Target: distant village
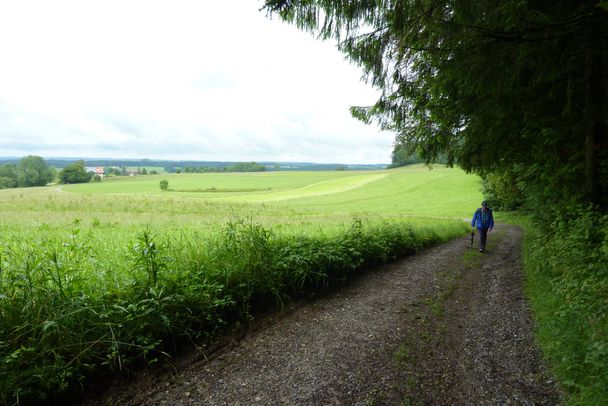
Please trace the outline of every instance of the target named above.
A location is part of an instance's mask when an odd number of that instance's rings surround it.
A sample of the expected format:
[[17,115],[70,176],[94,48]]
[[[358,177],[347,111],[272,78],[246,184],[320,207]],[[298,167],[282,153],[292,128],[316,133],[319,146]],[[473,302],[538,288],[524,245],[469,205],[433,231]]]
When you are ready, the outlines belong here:
[[93,173],[93,176],[97,176],[100,178],[111,176],[133,176],[137,175],[158,174],[158,171],[155,169],[148,171],[148,169],[144,167],[131,168],[124,166],[120,167],[114,166],[98,166],[94,167],[85,167],[86,172]]

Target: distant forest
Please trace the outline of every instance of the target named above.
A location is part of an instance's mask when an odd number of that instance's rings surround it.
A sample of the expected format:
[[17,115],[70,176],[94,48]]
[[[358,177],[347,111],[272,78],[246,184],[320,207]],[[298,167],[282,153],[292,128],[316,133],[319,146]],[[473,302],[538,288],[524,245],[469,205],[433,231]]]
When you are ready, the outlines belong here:
[[[218,161],[180,161],[145,159],[103,159],[77,158],[43,158],[49,166],[59,169],[64,168],[77,160],[83,160],[88,167],[162,167],[167,172],[218,172],[263,170],[268,171],[322,171],[345,170],[372,170],[385,169],[388,164],[345,164],[294,162],[256,162]],[[22,158],[4,157],[0,159],[0,164],[16,164]]]

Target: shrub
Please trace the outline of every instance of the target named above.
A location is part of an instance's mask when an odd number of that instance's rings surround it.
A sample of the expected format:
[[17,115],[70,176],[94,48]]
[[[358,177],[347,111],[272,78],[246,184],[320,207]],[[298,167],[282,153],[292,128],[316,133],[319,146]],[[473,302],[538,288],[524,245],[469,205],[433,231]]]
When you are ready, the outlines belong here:
[[538,337],[544,352],[568,395],[568,404],[603,404],[608,397],[608,300],[608,217],[590,208],[579,207],[563,212],[543,213],[543,223],[535,223],[527,227],[524,250],[524,260],[527,277],[527,288],[538,324]]
[[59,183],[68,184],[85,183],[90,182],[94,174],[93,172],[87,172],[85,168],[85,164],[83,160],[79,160],[69,165],[63,169],[59,172],[58,177]]
[[490,206],[497,210],[511,211],[520,207],[524,202],[524,197],[520,186],[517,182],[517,177],[513,172],[506,171],[502,172],[492,172],[482,177],[482,194]]

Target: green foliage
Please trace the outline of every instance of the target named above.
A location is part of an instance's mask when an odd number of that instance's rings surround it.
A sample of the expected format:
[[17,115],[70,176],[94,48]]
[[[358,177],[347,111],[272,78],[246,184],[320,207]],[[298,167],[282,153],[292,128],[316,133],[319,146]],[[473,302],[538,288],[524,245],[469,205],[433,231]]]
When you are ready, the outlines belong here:
[[510,211],[514,210],[520,207],[524,202],[523,192],[518,184],[516,175],[508,171],[490,172],[482,178],[482,192],[485,200],[488,202],[489,206],[497,210]]
[[0,189],[11,188],[16,187],[17,184],[15,179],[11,178],[12,177],[0,176]]
[[137,239],[137,243],[132,248],[136,267],[144,271],[147,276],[147,287],[153,287],[157,285],[159,272],[164,272],[167,268],[167,260],[162,255],[163,247],[158,245],[152,240],[152,236],[150,230],[144,230]]
[[54,169],[48,167],[44,159],[38,156],[29,155],[21,159],[16,167],[17,180],[17,184],[19,187],[44,186],[51,182],[55,179],[55,174]]
[[84,161],[80,160],[69,165],[63,169],[59,172],[58,177],[59,183],[66,184],[86,183],[91,181],[93,174],[92,172],[86,172],[85,165]]
[[393,168],[422,163],[430,163],[431,161],[434,163],[447,165],[449,162],[445,153],[439,153],[437,156],[430,159],[425,154],[424,150],[417,145],[410,142],[403,134],[398,134],[393,146],[392,157],[392,162],[387,168]]
[[265,165],[258,164],[255,162],[240,162],[226,168],[226,172],[258,172],[267,170]]
[[567,403],[575,405],[602,405],[608,398],[608,300],[608,217],[592,209],[572,208],[567,212],[547,209],[540,222],[527,224],[524,251],[524,265],[527,277],[527,289],[537,321],[537,335],[544,352],[567,394]]
[[510,169],[515,165],[529,167],[531,172],[526,181],[535,187],[526,188],[526,194],[542,189],[552,202],[564,194],[578,201],[608,204],[608,141],[606,111],[608,80],[607,12],[604,2],[499,2],[487,0],[471,2],[438,2],[403,0],[389,1],[265,0],[266,9],[303,29],[318,33],[321,38],[336,38],[345,54],[363,69],[368,81],[383,93],[372,107],[353,107],[353,115],[367,122],[376,121],[383,127],[398,132],[397,146],[412,147],[425,159],[434,161],[444,154],[449,164],[456,163],[466,170],[485,174]]
[[77,390],[99,374],[129,370],[143,363],[157,363],[188,340],[205,341],[234,323],[245,321],[271,306],[282,305],[286,300],[339,285],[369,265],[416,252],[425,247],[466,232],[467,226],[460,221],[434,228],[414,228],[397,222],[368,225],[356,218],[351,226],[334,236],[280,235],[258,224],[237,220],[228,223],[219,234],[201,238],[197,235],[170,234],[143,230],[129,247],[111,247],[105,251],[96,246],[94,233],[84,234],[78,229],[55,235],[48,233],[33,240],[16,234],[0,240],[0,373],[0,402],[7,404],[17,402],[34,403]]
[[163,190],[167,190],[169,185],[169,182],[165,179],[164,179],[160,181],[160,189]]
[[104,176],[124,176],[123,169],[117,167],[113,167],[109,166],[104,168]]
[[232,165],[226,166],[203,166],[199,167],[187,166],[183,168],[183,172],[188,173],[204,173],[227,172],[262,172],[266,170],[266,166],[255,162],[240,162]]
[[18,174],[17,176],[16,166],[12,164],[4,164],[0,166],[0,189],[12,188],[17,186]]
[[420,157],[416,151],[402,143],[396,142],[394,145],[392,153],[392,162],[389,168],[394,168],[419,163],[423,163],[424,159]]

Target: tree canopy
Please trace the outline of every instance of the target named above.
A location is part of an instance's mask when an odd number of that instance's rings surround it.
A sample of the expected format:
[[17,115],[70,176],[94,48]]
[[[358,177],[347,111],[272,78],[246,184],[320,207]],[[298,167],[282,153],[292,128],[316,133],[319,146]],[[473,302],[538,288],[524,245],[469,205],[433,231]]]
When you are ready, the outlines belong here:
[[481,174],[505,173],[539,202],[555,202],[567,198],[574,201],[606,204],[608,197],[608,137],[607,133],[608,49],[608,1],[490,1],[394,0],[266,0],[265,7],[268,12],[326,39],[337,39],[341,50],[363,69],[365,80],[381,90],[381,96],[372,106],[352,107],[352,115],[367,122],[376,121],[384,128],[397,132],[396,148],[420,153],[429,163],[443,155],[447,162]]
[[83,160],[79,160],[62,169],[58,174],[59,182],[65,184],[86,183],[90,181],[93,175],[93,172],[87,172],[85,168],[85,164]]
[[238,162],[228,166],[201,166],[197,167],[193,166],[187,166],[183,167],[183,172],[190,173],[199,173],[222,172],[260,172],[266,170],[266,166],[255,162]]
[[13,188],[17,186],[18,174],[17,176],[16,165],[12,164],[4,164],[0,166],[0,189],[9,188]]
[[20,160],[15,169],[17,176],[17,186],[21,187],[36,186],[44,186],[53,181],[56,174],[54,169],[49,167],[43,158],[38,156],[30,155]]

